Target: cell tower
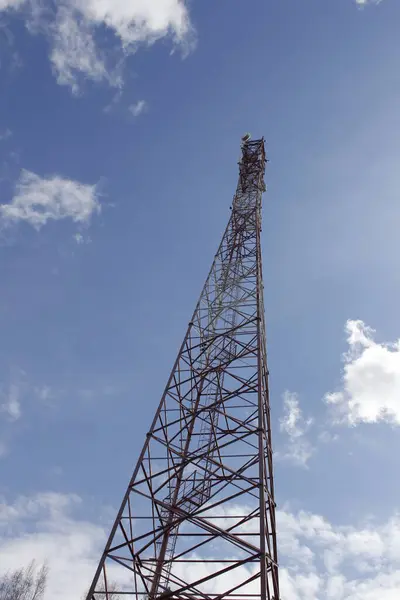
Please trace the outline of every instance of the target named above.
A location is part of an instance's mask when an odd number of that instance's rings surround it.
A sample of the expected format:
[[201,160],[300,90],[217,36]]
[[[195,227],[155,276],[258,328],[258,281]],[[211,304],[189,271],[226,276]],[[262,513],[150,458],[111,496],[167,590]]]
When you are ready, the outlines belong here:
[[264,139],[251,141],[249,134],[242,138],[242,155],[239,165],[239,178],[229,221],[188,328],[109,537],[86,600],[134,599],[139,600],[280,600],[279,591],[272,454],[260,238],[262,194],[265,190],[264,175],[266,161]]

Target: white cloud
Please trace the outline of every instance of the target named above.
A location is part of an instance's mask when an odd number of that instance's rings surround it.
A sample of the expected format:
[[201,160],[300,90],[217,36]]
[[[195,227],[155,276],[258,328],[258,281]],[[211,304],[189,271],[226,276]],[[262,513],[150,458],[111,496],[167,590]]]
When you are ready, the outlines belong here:
[[26,565],[34,558],[39,563],[48,562],[50,568],[49,583],[46,598],[58,598],[62,600],[79,599],[94,573],[95,563],[99,556],[105,533],[101,527],[86,521],[75,519],[72,515],[81,502],[79,496],[51,493],[45,493],[27,497],[19,497],[12,503],[0,502],[0,573]]
[[389,422],[396,425],[400,425],[400,339],[392,343],[377,343],[374,339],[374,331],[359,320],[349,320],[346,324],[348,351],[344,357],[345,363],[343,373],[341,390],[326,394],[324,400],[332,409],[333,417],[336,422],[352,425],[359,423],[375,423],[381,421]]
[[[320,515],[302,511],[295,513],[281,509],[277,514],[278,534],[281,569],[280,573],[282,597],[291,600],[367,600],[397,600],[400,581],[400,516],[396,514],[386,522],[377,524],[371,522],[358,527],[335,525]],[[40,563],[47,560],[50,568],[50,576],[46,599],[72,600],[81,597],[92,577],[108,532],[101,526],[76,516],[77,509],[82,510],[85,504],[80,497],[73,494],[47,492],[29,496],[20,496],[12,502],[0,501],[0,573],[27,564],[34,558]],[[184,567],[207,573],[208,567],[206,563]],[[241,576],[236,570],[228,576],[230,582]],[[247,510],[242,506],[236,514]]]
[[57,176],[42,178],[28,170],[22,170],[16,189],[16,193],[13,198],[11,203],[0,205],[0,216],[4,223],[8,224],[23,221],[28,223],[38,230],[50,220],[57,220],[69,218],[75,222],[88,223],[93,214],[100,211],[100,204],[98,200],[96,186],[84,184]]
[[356,4],[361,7],[368,6],[366,5],[373,4],[377,5],[379,4],[383,1],[381,0],[355,0]]
[[187,6],[184,0],[118,0],[62,0],[55,9],[52,0],[0,0],[0,11],[12,7],[16,9],[23,7],[29,29],[34,32],[40,32],[50,39],[50,60],[59,84],[70,86],[73,93],[78,94],[82,79],[87,78],[97,82],[104,81],[115,87],[121,87],[123,83],[121,66],[127,55],[137,50],[140,44],[150,45],[163,38],[170,38],[175,46],[188,50],[193,40],[193,31]]
[[[384,524],[376,524],[370,523],[360,527],[348,526],[335,526],[321,516],[303,511],[294,514],[287,511],[278,511],[277,516],[280,545],[282,558],[281,562],[299,595],[293,597],[308,600],[317,600],[317,598],[326,598],[330,600],[371,600],[376,597],[386,600],[393,600],[398,597],[398,586],[400,579],[400,515],[395,515]],[[309,553],[309,560],[300,567],[299,560],[306,548]],[[307,590],[299,588],[298,573],[300,572]]]
[[283,416],[280,420],[280,431],[288,436],[288,442],[284,451],[275,453],[277,458],[288,460],[298,466],[306,467],[308,461],[314,453],[315,449],[307,438],[306,434],[313,423],[312,419],[304,419],[297,395],[288,391],[283,394],[284,412]]
[[9,385],[8,393],[2,394],[3,398],[3,402],[0,406],[1,411],[7,413],[9,417],[12,421],[18,420],[21,416],[20,393],[20,388],[18,384],[14,383]]
[[[186,0],[83,0],[60,0],[55,9],[52,0],[0,0],[0,11],[23,9],[28,27],[31,31],[39,31],[50,40],[50,61],[59,84],[69,86],[74,94],[78,93],[85,78],[98,82],[105,82],[112,86],[120,88],[124,85],[121,66],[127,55],[135,52],[140,45],[150,45],[164,38],[171,38],[174,47],[180,47],[186,52],[194,45],[194,30],[190,20],[189,12]],[[370,4],[379,4],[381,0],[354,0],[360,8]],[[112,42],[105,40],[104,32],[111,34]]]
[[129,110],[134,117],[138,117],[141,114],[147,110],[147,104],[144,100],[140,100],[137,102],[129,106]]
[[56,18],[52,27],[52,48],[50,54],[50,59],[57,81],[61,85],[69,85],[74,95],[78,94],[80,90],[77,75],[82,74],[97,82],[104,80],[115,84],[117,80],[113,74],[107,71],[105,63],[96,45],[89,25],[85,20],[79,19],[78,15],[69,8],[63,6],[58,9]]

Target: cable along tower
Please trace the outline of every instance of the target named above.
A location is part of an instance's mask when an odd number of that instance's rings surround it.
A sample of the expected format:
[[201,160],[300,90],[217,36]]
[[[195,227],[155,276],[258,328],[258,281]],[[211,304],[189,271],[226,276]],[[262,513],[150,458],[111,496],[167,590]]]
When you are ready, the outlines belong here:
[[264,139],[252,140],[247,133],[242,139],[242,155],[239,164],[239,177],[230,218],[188,328],[112,529],[87,596],[87,600],[136,599],[141,600],[280,600],[279,591],[271,435],[260,238],[262,195],[265,190],[264,175],[266,161]]

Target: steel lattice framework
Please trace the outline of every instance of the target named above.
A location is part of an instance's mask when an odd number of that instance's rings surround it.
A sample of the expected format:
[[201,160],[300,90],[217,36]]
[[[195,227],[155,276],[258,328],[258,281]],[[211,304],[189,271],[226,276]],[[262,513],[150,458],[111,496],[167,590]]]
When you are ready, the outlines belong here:
[[97,569],[87,600],[130,598],[137,600],[238,600],[242,599],[279,600],[279,593],[271,433],[260,239],[262,194],[265,190],[264,177],[266,159],[263,139],[252,141],[246,135],[242,140],[242,155],[239,165],[239,179],[229,221],[184,339]]

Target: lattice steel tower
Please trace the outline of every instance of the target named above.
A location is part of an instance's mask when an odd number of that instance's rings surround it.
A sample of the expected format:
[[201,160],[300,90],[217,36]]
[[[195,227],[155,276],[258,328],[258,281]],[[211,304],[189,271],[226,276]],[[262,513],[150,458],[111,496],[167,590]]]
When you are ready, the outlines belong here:
[[242,139],[242,155],[239,165],[239,178],[229,221],[184,339],[97,569],[86,600],[122,599],[149,600],[279,600],[279,593],[270,416],[260,240],[262,194],[264,190],[265,153],[264,139],[251,141],[247,134]]

